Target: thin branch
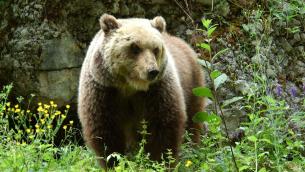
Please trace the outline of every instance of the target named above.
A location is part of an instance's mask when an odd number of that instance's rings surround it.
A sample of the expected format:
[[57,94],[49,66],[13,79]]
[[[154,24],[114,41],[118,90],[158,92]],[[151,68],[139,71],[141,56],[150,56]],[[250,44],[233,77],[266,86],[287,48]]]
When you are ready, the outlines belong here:
[[191,21],[192,24],[195,29],[196,27],[195,26],[195,22],[191,16],[189,12],[187,12],[181,4],[176,0],[175,1],[176,3],[179,7],[185,14],[186,16],[187,14],[187,16]]

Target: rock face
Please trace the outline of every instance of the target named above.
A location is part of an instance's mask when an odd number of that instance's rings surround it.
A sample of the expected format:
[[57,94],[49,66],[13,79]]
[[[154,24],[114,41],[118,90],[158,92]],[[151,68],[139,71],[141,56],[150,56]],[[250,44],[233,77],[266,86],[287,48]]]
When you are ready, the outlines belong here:
[[[121,0],[111,1],[95,1],[91,0],[85,1],[78,0],[74,1],[70,0],[63,2],[58,0],[52,1],[47,1],[37,0],[38,1],[9,0],[5,1],[0,1],[0,62],[0,86],[13,82],[14,86],[14,94],[19,95],[26,96],[33,93],[42,101],[51,99],[59,103],[59,105],[76,102],[76,96],[79,72],[87,48],[90,41],[99,28],[98,19],[103,13],[110,13],[118,17],[129,17],[127,16],[152,18],[156,15],[163,15],[168,22],[168,30],[177,34],[178,30],[187,28],[175,27],[186,25],[187,20],[183,18],[184,14],[174,2],[166,1],[125,1]],[[201,4],[201,9],[205,8]],[[196,18],[201,19],[198,15]]]
[[[183,38],[190,38],[190,42],[195,44],[206,39],[201,32],[198,36],[192,22],[184,12],[191,11],[191,16],[201,28],[201,17],[213,18],[213,24],[217,24],[217,38],[213,42],[213,51],[218,51],[224,48],[229,48],[230,50],[214,61],[214,67],[229,76],[230,80],[219,92],[220,100],[226,100],[236,96],[244,96],[259,85],[253,79],[253,73],[252,66],[261,66],[262,77],[268,78],[268,91],[279,98],[287,100],[291,107],[298,109],[303,102],[305,91],[305,55],[304,51],[305,37],[305,25],[304,14],[293,18],[288,24],[291,29],[296,28],[300,29],[294,32],[287,30],[286,23],[282,20],[263,20],[257,17],[255,10],[250,10],[261,1],[251,0],[247,1],[207,0],[186,1],[192,4],[185,5],[185,1],[155,0],[106,0],[102,1],[86,0],[68,0],[64,1],[56,0],[51,1],[39,0],[32,1],[16,0],[0,0],[0,88],[9,83],[14,82],[14,94],[18,95],[27,96],[34,92],[41,101],[55,100],[60,106],[66,104],[72,104],[76,102],[79,74],[80,68],[88,46],[92,38],[99,28],[98,18],[104,13],[109,13],[119,18],[124,17],[139,17],[152,18],[157,15],[161,15],[167,20],[167,31]],[[245,116],[243,112],[235,109],[240,109],[240,104],[226,111],[226,118],[232,130],[240,124],[239,120]],[[246,17],[241,14],[241,9],[249,9]],[[240,21],[249,21],[246,24]],[[278,91],[279,85],[282,91]]]

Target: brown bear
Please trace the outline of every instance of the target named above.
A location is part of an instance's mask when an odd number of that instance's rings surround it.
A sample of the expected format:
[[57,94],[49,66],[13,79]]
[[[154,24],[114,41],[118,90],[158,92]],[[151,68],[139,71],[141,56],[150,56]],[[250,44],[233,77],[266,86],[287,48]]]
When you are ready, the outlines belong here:
[[[147,121],[147,143],[144,150],[149,153],[151,159],[160,161],[162,154],[170,149],[176,158],[186,126],[193,135],[193,141],[198,142],[201,128],[201,124],[193,123],[192,118],[195,113],[203,110],[204,103],[202,98],[192,95],[192,88],[204,85],[203,71],[196,61],[196,54],[184,41],[167,33],[165,20],[159,16],[152,20],[135,18],[125,19],[116,19],[113,15],[103,14],[100,19],[101,30],[96,34],[89,47],[81,70],[79,86],[78,105],[78,113],[82,126],[84,138],[88,146],[94,150],[97,156],[106,157],[113,152],[124,153],[138,142],[140,138],[139,133],[141,126],[140,122],[143,120]],[[100,160],[101,166],[105,167],[105,160]]]

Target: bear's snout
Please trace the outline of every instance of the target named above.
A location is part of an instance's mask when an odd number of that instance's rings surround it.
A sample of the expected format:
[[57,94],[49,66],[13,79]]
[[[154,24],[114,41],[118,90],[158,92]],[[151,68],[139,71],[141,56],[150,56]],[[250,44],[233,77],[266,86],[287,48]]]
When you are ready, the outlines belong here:
[[148,70],[147,79],[151,81],[152,80],[153,80],[158,76],[159,72],[159,70],[155,69],[150,69],[152,70]]

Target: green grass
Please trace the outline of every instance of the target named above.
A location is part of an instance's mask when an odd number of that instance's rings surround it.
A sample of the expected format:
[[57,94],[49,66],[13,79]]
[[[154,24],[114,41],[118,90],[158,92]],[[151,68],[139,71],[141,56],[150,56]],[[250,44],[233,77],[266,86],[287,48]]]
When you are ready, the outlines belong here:
[[49,144],[19,144],[11,143],[8,145],[0,145],[0,155],[1,159],[0,166],[0,171],[19,171],[17,172],[25,171],[23,172],[30,171],[98,171],[100,170],[96,162],[94,155],[84,147],[72,145],[65,146],[57,148]]

